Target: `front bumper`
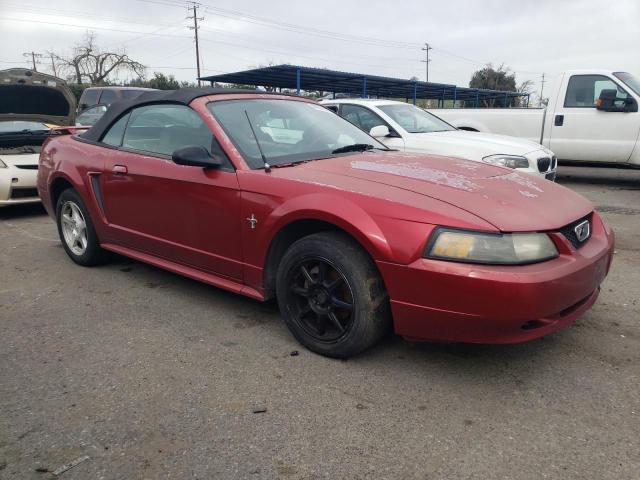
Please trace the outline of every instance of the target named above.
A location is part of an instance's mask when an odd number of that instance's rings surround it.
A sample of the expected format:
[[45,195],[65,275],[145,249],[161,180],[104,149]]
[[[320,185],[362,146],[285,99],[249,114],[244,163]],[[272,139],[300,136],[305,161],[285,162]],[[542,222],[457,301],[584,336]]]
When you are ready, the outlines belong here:
[[0,207],[18,204],[32,203],[41,202],[37,190],[37,169],[28,169],[15,167],[10,165],[6,168],[0,168]]
[[597,298],[601,284],[609,270],[613,254],[614,240],[613,232],[605,226],[598,215],[594,212],[592,224],[592,236],[578,251],[560,234],[551,234],[561,254],[558,258],[541,263],[523,266],[484,266],[425,259],[420,259],[408,265],[400,265],[381,261],[377,262],[389,292],[396,333],[409,339],[418,340],[476,343],[517,343],[531,340],[554,332],[571,323],[591,307]]

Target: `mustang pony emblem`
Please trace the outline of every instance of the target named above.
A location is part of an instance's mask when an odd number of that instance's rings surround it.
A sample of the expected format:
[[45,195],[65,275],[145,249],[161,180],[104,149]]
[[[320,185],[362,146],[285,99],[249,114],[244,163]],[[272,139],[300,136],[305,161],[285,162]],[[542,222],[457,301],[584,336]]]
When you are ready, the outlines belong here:
[[590,225],[588,220],[586,220],[574,227],[574,231],[579,242],[583,242],[589,238],[590,234]]

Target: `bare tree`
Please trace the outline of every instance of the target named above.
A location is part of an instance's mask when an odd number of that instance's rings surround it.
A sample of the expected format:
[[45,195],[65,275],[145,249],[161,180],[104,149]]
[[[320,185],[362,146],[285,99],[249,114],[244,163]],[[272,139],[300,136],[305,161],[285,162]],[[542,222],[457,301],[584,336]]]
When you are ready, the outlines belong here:
[[70,56],[54,55],[60,68],[64,72],[78,84],[87,83],[93,85],[105,84],[109,76],[122,72],[132,73],[143,79],[145,75],[145,66],[139,62],[131,59],[124,50],[120,51],[102,51],[95,41],[95,34],[90,32],[85,35],[83,42],[75,46]]

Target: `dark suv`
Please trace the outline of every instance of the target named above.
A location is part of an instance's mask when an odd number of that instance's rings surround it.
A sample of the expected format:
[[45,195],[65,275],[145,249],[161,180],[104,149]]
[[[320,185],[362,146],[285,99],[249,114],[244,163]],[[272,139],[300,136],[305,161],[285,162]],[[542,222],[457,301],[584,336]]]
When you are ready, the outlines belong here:
[[91,87],[84,90],[78,103],[77,113],[78,115],[84,111],[97,105],[101,105],[108,106],[117,101],[122,100],[126,100],[134,98],[146,91],[150,91],[155,89],[136,87],[118,87]]

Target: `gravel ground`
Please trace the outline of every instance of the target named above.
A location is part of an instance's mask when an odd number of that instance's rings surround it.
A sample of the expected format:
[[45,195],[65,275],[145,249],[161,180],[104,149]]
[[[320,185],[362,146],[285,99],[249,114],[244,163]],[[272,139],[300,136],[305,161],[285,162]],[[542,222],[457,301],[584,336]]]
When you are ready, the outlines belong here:
[[55,479],[54,471],[69,462],[81,462],[58,476],[65,479],[197,478],[202,479],[386,479],[639,479],[640,472],[640,171],[560,167],[559,181],[590,198],[617,232],[617,254],[597,305],[573,326],[547,338],[517,346],[478,346],[411,343],[392,337],[373,350],[346,362],[327,359],[301,349],[284,327],[273,304],[262,304],[118,256],[106,267],[78,268],[64,255],[53,223],[39,207],[0,209],[0,479]]

